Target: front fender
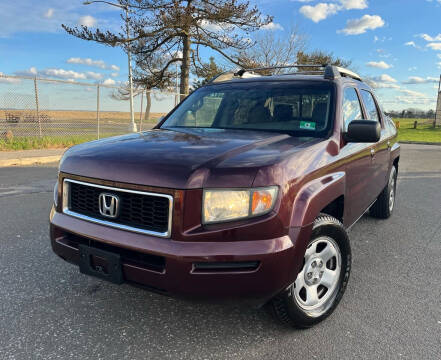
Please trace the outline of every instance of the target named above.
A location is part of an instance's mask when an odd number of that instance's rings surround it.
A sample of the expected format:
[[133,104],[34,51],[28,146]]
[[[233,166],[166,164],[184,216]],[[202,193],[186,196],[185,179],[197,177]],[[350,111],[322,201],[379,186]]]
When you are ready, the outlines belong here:
[[339,197],[345,194],[346,177],[344,172],[336,172],[313,180],[305,184],[300,190],[295,198],[293,205],[290,227],[304,227],[312,224],[323,208]]

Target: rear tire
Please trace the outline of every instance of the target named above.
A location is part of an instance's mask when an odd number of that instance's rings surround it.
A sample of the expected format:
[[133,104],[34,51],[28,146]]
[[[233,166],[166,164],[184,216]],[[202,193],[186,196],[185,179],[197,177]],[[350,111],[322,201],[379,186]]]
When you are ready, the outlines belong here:
[[390,174],[388,183],[378,197],[376,201],[372,206],[370,210],[370,215],[376,218],[385,219],[389,218],[391,216],[395,206],[396,194],[396,187],[397,171],[395,166],[392,166]]
[[351,270],[351,251],[348,236],[342,224],[336,219],[328,215],[320,214],[314,222],[311,238],[304,256],[304,263],[294,283],[275,297],[269,305],[273,313],[281,322],[297,328],[308,328],[322,321],[332,313],[340,301],[345,291]]

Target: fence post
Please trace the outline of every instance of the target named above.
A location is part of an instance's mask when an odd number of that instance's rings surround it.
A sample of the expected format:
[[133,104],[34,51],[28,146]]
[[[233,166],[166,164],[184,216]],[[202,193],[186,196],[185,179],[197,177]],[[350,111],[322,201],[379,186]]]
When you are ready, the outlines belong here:
[[441,92],[440,93],[441,87],[441,74],[438,86],[437,98],[437,102],[435,112],[435,118],[433,122],[433,127],[436,128],[440,119],[439,118],[441,115],[441,106],[440,102]]
[[140,127],[139,131],[142,132],[142,122],[143,108],[143,104],[144,90],[142,90],[141,93],[141,100],[140,117]]
[[37,81],[37,77],[34,77],[34,87],[35,95],[36,111],[37,119],[39,127],[39,135],[41,138],[42,134],[41,123],[39,113],[39,103],[38,92]]
[[97,86],[97,107],[96,111],[97,125],[97,139],[101,138],[100,137],[100,87],[98,83]]

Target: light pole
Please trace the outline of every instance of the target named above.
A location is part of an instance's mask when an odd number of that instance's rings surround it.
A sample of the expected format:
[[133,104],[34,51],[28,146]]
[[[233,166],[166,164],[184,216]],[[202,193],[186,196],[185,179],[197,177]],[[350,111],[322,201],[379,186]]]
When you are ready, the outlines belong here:
[[[130,111],[131,119],[129,127],[129,131],[133,132],[137,132],[136,124],[134,118],[133,92],[132,68],[131,59],[131,53],[129,47],[127,48],[128,62],[128,71],[130,98]],[[85,5],[96,3],[103,3],[120,8],[125,10],[126,18],[126,27],[127,39],[130,40],[130,33],[128,15],[128,6],[124,6],[119,4],[117,4],[102,0],[96,0],[92,1],[86,1],[82,3]]]

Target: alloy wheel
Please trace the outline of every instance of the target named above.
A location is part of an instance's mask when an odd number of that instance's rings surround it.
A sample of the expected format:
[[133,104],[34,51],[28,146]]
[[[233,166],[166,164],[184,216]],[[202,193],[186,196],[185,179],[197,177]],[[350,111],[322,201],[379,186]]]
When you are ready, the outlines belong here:
[[318,317],[328,310],[334,300],[341,273],[341,252],[336,242],[330,237],[324,236],[316,239],[309,244],[305,254],[303,267],[298,275],[294,285],[294,298],[299,307],[306,312],[309,316]]

